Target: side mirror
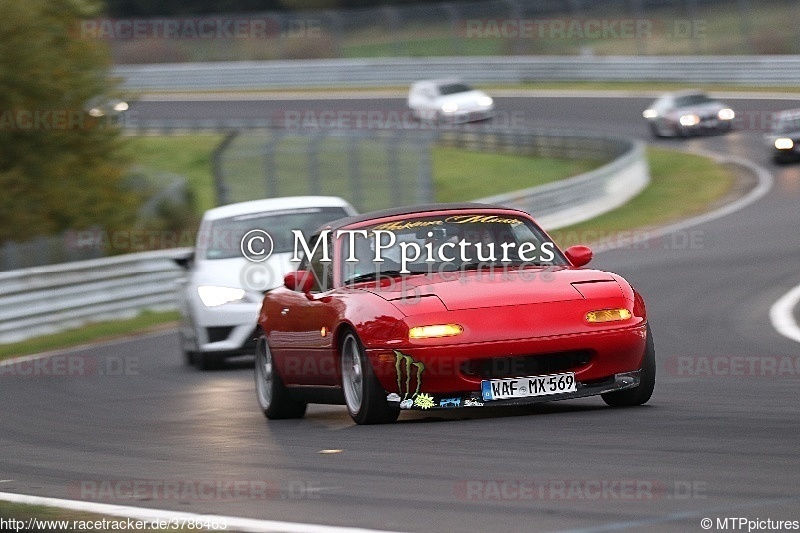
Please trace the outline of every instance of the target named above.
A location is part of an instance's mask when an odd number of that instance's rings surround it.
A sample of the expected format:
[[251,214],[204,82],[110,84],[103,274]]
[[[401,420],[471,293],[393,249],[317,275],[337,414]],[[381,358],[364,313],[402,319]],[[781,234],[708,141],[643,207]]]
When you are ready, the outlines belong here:
[[574,267],[580,267],[589,263],[593,256],[593,252],[589,247],[581,245],[576,245],[570,247],[565,250],[565,255]]
[[284,286],[290,290],[308,293],[312,290],[314,283],[313,273],[309,271],[298,270],[298,271],[291,272],[285,275],[284,280]]

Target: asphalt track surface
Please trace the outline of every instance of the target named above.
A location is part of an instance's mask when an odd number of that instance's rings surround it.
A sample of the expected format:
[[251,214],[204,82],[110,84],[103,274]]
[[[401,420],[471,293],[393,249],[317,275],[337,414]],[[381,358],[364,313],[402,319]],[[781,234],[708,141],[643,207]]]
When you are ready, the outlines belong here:
[[[597,398],[547,404],[521,409],[404,413],[395,426],[361,427],[354,425],[341,406],[312,406],[303,420],[267,422],[256,405],[250,361],[231,362],[221,371],[202,373],[183,365],[174,331],[64,354],[84,362],[87,375],[0,374],[0,491],[73,499],[93,499],[92,483],[144,480],[152,484],[176,481],[184,487],[209,481],[270,486],[265,496],[251,488],[234,498],[169,497],[150,489],[131,500],[98,495],[100,502],[285,521],[407,531],[701,531],[701,518],[800,519],[800,389],[799,345],[775,333],[768,320],[769,305],[800,281],[800,165],[773,166],[756,127],[749,126],[728,135],[654,142],[658,146],[695,148],[745,157],[770,169],[775,185],[765,197],[740,211],[646,244],[599,253],[592,265],[624,274],[647,299],[660,369],[654,396],[645,407],[610,409]],[[652,141],[639,115],[651,99],[623,98],[497,98],[498,112],[521,117],[527,126],[613,133]],[[333,101],[142,102],[133,108],[143,117],[192,118],[279,115],[286,110],[404,110],[401,99]],[[753,115],[797,106],[796,102],[775,100],[730,100],[736,110]],[[792,361],[795,370],[772,375],[770,367]],[[112,496],[126,496],[123,484]],[[120,376],[120,362],[129,366]]]

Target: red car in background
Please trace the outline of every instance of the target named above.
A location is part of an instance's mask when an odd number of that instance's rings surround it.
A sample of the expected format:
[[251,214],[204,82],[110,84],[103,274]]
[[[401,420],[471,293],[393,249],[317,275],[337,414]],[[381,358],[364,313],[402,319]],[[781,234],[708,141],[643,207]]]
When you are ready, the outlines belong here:
[[575,245],[562,252],[526,212],[498,206],[474,204],[442,204],[393,209],[345,218],[329,224],[308,239],[295,232],[295,255],[304,255],[297,271],[286,275],[283,286],[266,293],[260,313],[255,368],[256,389],[260,407],[269,419],[303,417],[307,403],[344,403],[355,422],[362,424],[394,422],[402,409],[447,409],[517,405],[598,395],[611,406],[632,406],[648,402],[655,384],[655,354],[643,298],[617,274],[582,268],[593,257],[590,248]]

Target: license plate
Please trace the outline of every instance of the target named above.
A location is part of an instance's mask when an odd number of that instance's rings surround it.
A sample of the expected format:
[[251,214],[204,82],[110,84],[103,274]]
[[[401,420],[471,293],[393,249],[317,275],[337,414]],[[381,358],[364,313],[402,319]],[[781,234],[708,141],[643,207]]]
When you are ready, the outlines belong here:
[[485,380],[481,382],[482,396],[485,401],[542,396],[573,392],[577,390],[574,373],[564,373],[549,375]]

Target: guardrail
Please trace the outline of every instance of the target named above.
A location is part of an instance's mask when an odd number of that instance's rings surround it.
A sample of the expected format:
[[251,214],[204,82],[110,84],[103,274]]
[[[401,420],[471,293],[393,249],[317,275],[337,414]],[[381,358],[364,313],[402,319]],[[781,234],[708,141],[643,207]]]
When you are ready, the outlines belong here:
[[0,343],[9,343],[74,327],[93,321],[131,317],[145,309],[162,310],[176,309],[176,282],[185,272],[171,259],[186,255],[188,248],[139,253],[0,273]]
[[[7,343],[78,326],[87,322],[132,316],[145,309],[164,310],[177,308],[177,280],[186,274],[172,259],[186,255],[188,248],[139,253],[0,273],[0,343]],[[625,139],[515,131],[447,131],[440,133],[440,142],[463,147],[488,146],[497,151],[557,157],[578,157],[614,160],[593,171],[565,180],[508,194],[477,200],[521,208],[534,214],[545,229],[551,230],[591,218],[626,202],[649,183],[649,172],[644,150],[644,143]]]
[[476,201],[504,205],[524,210],[534,215],[541,226],[547,230],[559,229],[588,220],[621,206],[641,192],[650,182],[649,166],[646,157],[644,142],[620,138],[604,138],[581,135],[570,136],[547,134],[535,134],[528,143],[520,144],[519,140],[512,140],[516,134],[512,132],[495,132],[496,144],[499,148],[511,142],[518,146],[525,146],[531,155],[562,158],[580,158],[613,159],[608,163],[591,171],[568,179],[509,193],[483,198]]
[[800,55],[780,56],[521,56],[342,59],[220,62],[133,65],[117,66],[112,73],[122,79],[123,88],[140,91],[191,91],[331,87],[372,87],[406,85],[420,79],[433,78],[460,78],[473,83],[491,83],[514,84],[550,81],[643,81],[676,82],[685,84],[712,83],[727,83],[765,85],[800,85]]

